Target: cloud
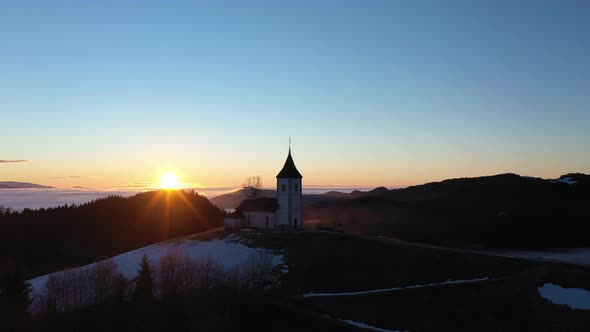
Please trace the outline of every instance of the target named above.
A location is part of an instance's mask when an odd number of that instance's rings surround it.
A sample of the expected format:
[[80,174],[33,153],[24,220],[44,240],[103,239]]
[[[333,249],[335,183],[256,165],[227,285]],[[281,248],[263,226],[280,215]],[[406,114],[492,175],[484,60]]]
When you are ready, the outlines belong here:
[[82,177],[80,176],[75,175],[72,175],[68,176],[60,176],[48,177],[48,179],[65,179],[70,178],[77,179]]
[[0,160],[0,164],[7,163],[18,163],[31,162],[28,160]]
[[152,182],[147,182],[143,181],[145,182],[129,182],[127,185],[128,188],[152,188],[156,186],[156,184]]

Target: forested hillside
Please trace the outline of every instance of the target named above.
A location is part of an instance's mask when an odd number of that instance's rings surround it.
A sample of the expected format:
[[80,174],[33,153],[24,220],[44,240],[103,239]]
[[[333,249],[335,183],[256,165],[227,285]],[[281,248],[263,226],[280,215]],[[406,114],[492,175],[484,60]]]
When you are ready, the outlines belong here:
[[199,232],[221,226],[223,222],[224,211],[211,204],[207,199],[193,191],[166,191],[162,190],[137,194],[131,197],[110,196],[77,206],[73,205],[54,208],[32,210],[28,209],[18,212],[4,210],[0,212],[0,268],[13,269],[13,263],[19,262],[29,277],[73,266],[91,263],[96,260],[144,246],[180,236]]
[[336,202],[321,202],[304,208],[304,220],[319,220],[319,225],[368,234],[376,234],[397,237],[414,241],[454,245],[478,245],[509,248],[541,248],[586,246],[590,244],[585,230],[590,226],[590,176],[582,174],[568,174],[554,180],[524,177],[513,174],[503,174],[494,176],[454,179],[383,192],[378,195]]

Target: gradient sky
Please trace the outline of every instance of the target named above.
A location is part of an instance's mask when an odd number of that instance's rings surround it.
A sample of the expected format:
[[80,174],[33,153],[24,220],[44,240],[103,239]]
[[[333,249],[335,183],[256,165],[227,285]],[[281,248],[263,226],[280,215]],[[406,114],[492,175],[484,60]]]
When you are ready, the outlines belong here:
[[590,1],[255,1],[162,2],[114,1],[0,1],[0,160],[28,160],[28,162],[0,162],[0,180],[28,181],[61,187],[75,186],[107,187],[157,180],[162,172],[171,169],[184,181],[209,186],[234,185],[251,175],[260,175],[271,186],[286,157],[289,134],[293,139],[293,155],[307,185],[378,186],[408,185],[454,177],[486,175],[507,172],[550,178],[574,171],[590,173]]

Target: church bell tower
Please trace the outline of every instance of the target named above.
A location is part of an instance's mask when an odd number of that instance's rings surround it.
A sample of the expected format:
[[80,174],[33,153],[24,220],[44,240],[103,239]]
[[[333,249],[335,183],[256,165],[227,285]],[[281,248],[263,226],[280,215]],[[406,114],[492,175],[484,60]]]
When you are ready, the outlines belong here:
[[283,168],[277,175],[277,203],[280,205],[277,213],[277,225],[283,227],[298,228],[302,228],[303,221],[302,218],[302,179],[303,177],[296,167],[291,154],[291,149],[289,146],[289,152]]

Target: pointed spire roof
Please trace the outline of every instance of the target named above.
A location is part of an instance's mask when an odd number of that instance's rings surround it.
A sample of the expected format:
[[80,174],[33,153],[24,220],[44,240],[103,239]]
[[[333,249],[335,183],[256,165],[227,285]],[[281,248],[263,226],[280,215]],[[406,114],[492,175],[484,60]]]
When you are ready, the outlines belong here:
[[291,155],[291,150],[289,147],[289,153],[284,165],[282,169],[275,178],[295,178],[300,179],[304,177],[301,174],[297,169],[294,163],[293,159]]

